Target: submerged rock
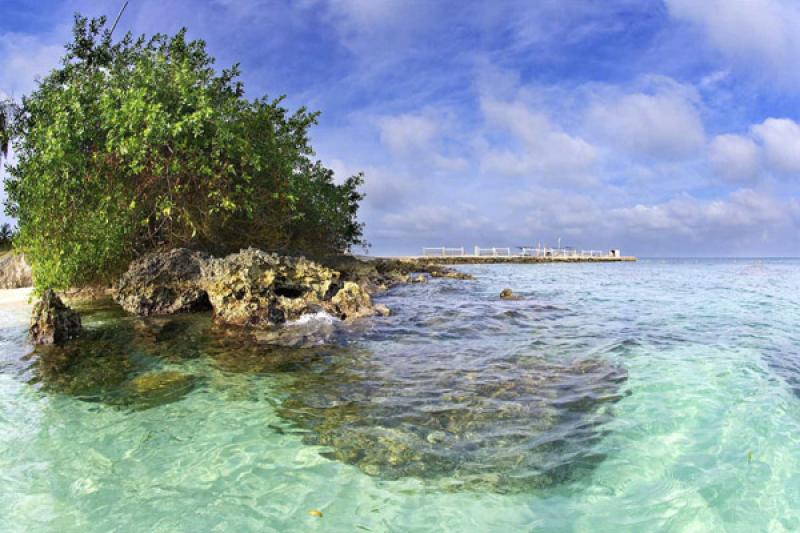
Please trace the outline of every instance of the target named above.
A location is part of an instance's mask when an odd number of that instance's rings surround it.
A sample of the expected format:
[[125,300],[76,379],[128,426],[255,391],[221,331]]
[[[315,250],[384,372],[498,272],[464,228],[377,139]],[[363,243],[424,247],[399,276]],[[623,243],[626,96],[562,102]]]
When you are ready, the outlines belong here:
[[[153,370],[164,364],[182,364],[181,358],[195,358],[198,341],[195,337],[195,330],[206,331],[210,325],[209,317],[183,315],[164,322],[158,327],[145,325],[154,319],[133,319],[116,316],[96,322],[90,321],[80,337],[64,345],[37,346],[25,359],[31,363],[26,372],[30,377],[29,382],[48,392],[68,395],[84,401],[99,402],[118,408],[139,410],[178,401],[201,381],[199,377],[181,372]],[[190,323],[189,327],[181,327],[185,323]],[[88,311],[86,316],[91,317],[92,313]],[[208,341],[200,340],[201,345]]]
[[32,287],[32,272],[23,255],[14,253],[7,253],[0,257],[0,289],[10,289]]
[[292,392],[279,413],[309,432],[303,438],[310,444],[330,447],[324,455],[356,466],[366,474],[387,479],[417,477],[448,488],[505,491],[529,490],[566,482],[592,468],[603,457],[594,448],[604,433],[603,424],[611,418],[610,405],[622,396],[621,385],[627,377],[623,369],[602,360],[589,359],[559,362],[532,360],[525,365],[495,364],[475,372],[435,366],[437,372],[421,369],[413,373],[420,361],[412,361],[401,370],[385,367],[374,359],[336,369],[311,374],[294,382]]
[[209,308],[208,299],[205,291],[200,285],[203,275],[203,268],[210,257],[205,254],[185,249],[176,249],[166,252],[149,254],[131,263],[128,270],[120,279],[114,298],[127,312],[142,316],[168,314]]
[[128,406],[140,409],[144,409],[174,402],[182,398],[192,390],[197,380],[195,376],[175,371],[151,371],[137,376],[129,382],[122,397]]
[[47,289],[33,308],[31,324],[29,330],[29,337],[34,344],[61,344],[71,339],[77,338],[81,331],[81,319],[79,314],[65,305],[52,289]]

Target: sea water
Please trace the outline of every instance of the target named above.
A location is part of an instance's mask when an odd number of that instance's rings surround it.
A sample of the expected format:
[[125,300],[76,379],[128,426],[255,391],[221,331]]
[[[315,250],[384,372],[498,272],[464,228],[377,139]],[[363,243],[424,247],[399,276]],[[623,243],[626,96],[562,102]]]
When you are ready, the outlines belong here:
[[[272,346],[233,329],[215,326],[207,314],[150,319],[129,318],[108,303],[84,308],[85,339],[61,349],[33,349],[25,339],[29,307],[0,308],[0,532],[398,531],[509,532],[800,531],[800,260],[682,260],[627,263],[463,266],[475,281],[438,279],[395,288],[377,300],[393,309],[393,315],[344,325],[321,315],[292,326],[309,329],[287,346]],[[511,287],[519,299],[500,300],[499,291]]]

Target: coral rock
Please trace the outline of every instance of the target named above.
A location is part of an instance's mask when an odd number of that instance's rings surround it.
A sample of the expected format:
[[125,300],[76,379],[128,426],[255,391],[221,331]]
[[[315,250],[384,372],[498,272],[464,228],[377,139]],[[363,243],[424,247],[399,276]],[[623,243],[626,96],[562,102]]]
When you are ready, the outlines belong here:
[[367,316],[372,316],[376,314],[369,295],[361,286],[353,282],[345,282],[341,289],[331,299],[332,309],[336,315],[343,319],[352,319]]

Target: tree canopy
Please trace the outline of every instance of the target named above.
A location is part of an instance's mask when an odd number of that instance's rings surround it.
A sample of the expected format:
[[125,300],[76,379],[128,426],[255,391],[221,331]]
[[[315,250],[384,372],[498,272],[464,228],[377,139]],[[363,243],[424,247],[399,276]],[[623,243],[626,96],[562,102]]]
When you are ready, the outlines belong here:
[[185,29],[173,36],[134,37],[129,34],[114,43],[104,18],[90,20],[76,15],[72,39],[58,68],[49,73],[18,106],[6,107],[7,122],[0,129],[0,141],[10,139],[17,162],[8,166],[6,213],[17,219],[18,232],[14,240],[33,267],[36,286],[62,288],[112,279],[137,255],[159,248],[185,246],[223,253],[249,246],[290,253],[326,253],[347,251],[353,246],[366,245],[356,214],[361,200],[361,174],[336,182],[332,171],[316,160],[308,136],[319,115],[301,108],[292,113],[282,106],[283,98],[245,99],[237,65],[217,72],[202,40],[187,41]]

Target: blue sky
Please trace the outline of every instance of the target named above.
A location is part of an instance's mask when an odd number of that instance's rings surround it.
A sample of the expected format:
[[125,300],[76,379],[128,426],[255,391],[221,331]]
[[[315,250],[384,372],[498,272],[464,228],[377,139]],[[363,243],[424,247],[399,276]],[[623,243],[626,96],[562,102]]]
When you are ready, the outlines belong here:
[[[131,0],[118,31],[173,33],[185,25],[192,37],[204,38],[221,67],[240,61],[248,97],[286,94],[289,107],[306,106],[323,112],[312,138],[318,157],[341,176],[363,170],[367,197],[361,213],[373,253],[416,253],[422,246],[510,246],[558,240],[582,248],[622,248],[624,252],[653,256],[728,255],[800,255],[800,22],[800,2],[780,0],[542,0],[532,1],[286,0]],[[54,67],[69,36],[72,13],[115,16],[121,2],[20,0],[4,3],[0,20],[0,91],[18,97],[35,87],[35,79]]]

